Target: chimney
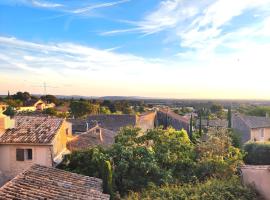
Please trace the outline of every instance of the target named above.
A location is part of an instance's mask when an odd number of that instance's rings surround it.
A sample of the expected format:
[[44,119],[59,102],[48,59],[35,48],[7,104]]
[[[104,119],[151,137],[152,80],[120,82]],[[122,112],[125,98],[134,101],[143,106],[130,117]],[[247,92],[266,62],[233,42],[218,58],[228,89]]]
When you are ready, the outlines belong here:
[[100,127],[99,127],[97,128],[96,129],[96,135],[99,139],[102,143],[103,141],[102,131]]
[[2,136],[8,128],[9,129],[15,128],[15,120],[10,118],[10,117],[3,114],[3,110],[0,106],[0,136]]

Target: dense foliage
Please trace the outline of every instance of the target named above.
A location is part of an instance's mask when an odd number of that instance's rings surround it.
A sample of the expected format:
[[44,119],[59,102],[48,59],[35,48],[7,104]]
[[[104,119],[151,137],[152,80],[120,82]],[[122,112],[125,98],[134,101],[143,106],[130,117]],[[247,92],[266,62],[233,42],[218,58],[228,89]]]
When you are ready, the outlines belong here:
[[237,110],[241,113],[245,114],[246,115],[255,116],[259,116],[266,117],[264,116],[269,115],[270,117],[270,106],[242,106]]
[[248,144],[244,145],[244,149],[246,152],[247,153],[244,159],[244,160],[246,164],[261,165],[270,165],[270,143],[246,143]]
[[151,186],[140,193],[132,192],[124,199],[131,200],[147,200],[156,199],[185,200],[189,199],[196,200],[215,200],[213,199],[220,200],[236,200],[234,199],[241,200],[253,200],[257,199],[255,191],[251,188],[246,187],[242,186],[240,181],[239,181],[238,177],[233,177],[226,180],[214,179],[210,179],[204,183],[189,184],[179,185],[167,185],[159,187]]
[[126,127],[120,131],[115,140],[115,144],[110,149],[104,149],[99,147],[73,153],[67,157],[61,168],[90,176],[103,177],[104,162],[110,162],[112,167],[113,185],[114,192],[118,191],[121,195],[125,195],[129,191],[140,191],[152,184],[159,186],[166,184],[177,184],[177,185],[203,182],[213,178],[222,179],[230,179],[236,172],[237,166],[242,163],[242,155],[239,149],[232,146],[228,131],[224,129],[210,129],[207,138],[206,142],[191,142],[185,130],[177,131],[171,128],[164,130],[160,128],[149,130],[144,134],[137,128]]

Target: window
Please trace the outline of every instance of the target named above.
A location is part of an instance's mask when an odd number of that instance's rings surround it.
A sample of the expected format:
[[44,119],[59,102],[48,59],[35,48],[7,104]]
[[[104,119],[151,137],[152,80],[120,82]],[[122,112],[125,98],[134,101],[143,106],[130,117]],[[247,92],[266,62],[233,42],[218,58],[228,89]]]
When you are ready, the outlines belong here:
[[25,149],[25,159],[28,160],[32,160],[32,149]]
[[32,160],[32,149],[16,149],[16,159],[17,161]]
[[24,149],[16,149],[16,160],[19,161],[24,161]]
[[96,133],[100,133],[100,129],[96,129]]

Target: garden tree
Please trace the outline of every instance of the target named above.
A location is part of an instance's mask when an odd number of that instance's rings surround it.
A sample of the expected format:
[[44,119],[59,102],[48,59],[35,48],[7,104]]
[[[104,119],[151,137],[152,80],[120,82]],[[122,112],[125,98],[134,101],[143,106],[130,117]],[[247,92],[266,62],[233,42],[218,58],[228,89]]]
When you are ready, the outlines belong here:
[[152,129],[143,134],[139,128],[126,127],[121,129],[115,139],[115,143],[109,148],[105,149],[98,147],[73,153],[67,157],[61,168],[90,176],[103,177],[104,162],[109,160],[112,165],[113,180],[112,180],[114,192],[119,191],[121,195],[125,195],[129,191],[140,191],[152,184],[159,186],[166,184],[182,184],[198,182],[199,183],[213,177],[222,179],[229,178],[235,173],[237,165],[241,163],[242,154],[239,149],[232,147],[229,136],[226,131],[212,130],[209,131],[208,140],[204,142],[191,142],[186,131],[183,130],[179,131],[169,128],[165,130],[161,128]]
[[213,177],[220,178],[229,177],[236,172],[237,168],[242,162],[243,156],[239,149],[232,146],[231,139],[229,136],[229,130],[223,129],[212,128],[208,130],[207,137],[209,138],[204,142],[203,142],[196,146],[196,152],[198,163],[198,176],[199,180],[203,180],[209,177]]
[[6,100],[6,103],[10,106],[16,108],[22,106],[23,106],[23,102],[21,100],[17,100],[10,99]]
[[222,111],[223,110],[223,106],[219,104],[213,104],[210,108],[211,112],[213,113],[217,113]]
[[8,116],[13,117],[16,113],[15,109],[13,107],[9,106],[8,105],[7,109],[2,113]]
[[232,118],[231,107],[229,107],[227,115],[228,124],[228,128],[232,128]]
[[196,200],[240,200],[257,200],[258,198],[255,190],[250,187],[243,186],[240,181],[238,177],[233,177],[226,180],[215,179],[211,179],[205,182],[201,183],[194,183],[179,185],[164,185],[160,187],[159,186],[151,185],[140,193],[136,192],[131,192],[123,199],[130,200],[145,200],[156,199],[163,200],[161,199],[168,200],[166,199],[175,200],[185,200],[189,199]]
[[55,103],[53,104],[58,105],[59,101],[54,95],[44,95],[46,96],[41,96],[41,99],[46,102],[49,103]]
[[24,102],[31,99],[31,96],[29,92],[17,92],[16,94],[12,95],[12,98],[16,100],[20,100],[20,101]]
[[45,114],[53,116],[57,116],[57,111],[53,108],[48,108],[46,109],[45,109],[41,112],[44,114]]
[[72,101],[70,105],[70,108],[71,114],[75,116],[76,118],[86,116],[84,115],[91,114],[98,114],[99,110],[99,105],[91,104],[88,101],[82,100],[78,101]]
[[101,106],[99,112],[101,114],[111,114],[111,112],[109,108],[104,106]]

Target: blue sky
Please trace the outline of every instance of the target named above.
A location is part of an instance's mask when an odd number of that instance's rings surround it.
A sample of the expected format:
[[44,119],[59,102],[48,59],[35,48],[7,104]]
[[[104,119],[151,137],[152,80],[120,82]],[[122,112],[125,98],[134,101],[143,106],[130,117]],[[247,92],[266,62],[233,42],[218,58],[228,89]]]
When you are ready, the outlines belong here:
[[71,94],[95,96],[113,95],[144,96],[174,98],[235,98],[270,99],[268,88],[270,84],[269,74],[270,24],[270,0],[164,0],[75,0],[64,1],[26,0],[0,0],[0,93],[13,92],[20,90],[26,90],[35,93],[42,93],[43,89],[39,86],[46,82],[48,86],[48,92],[54,94]]

